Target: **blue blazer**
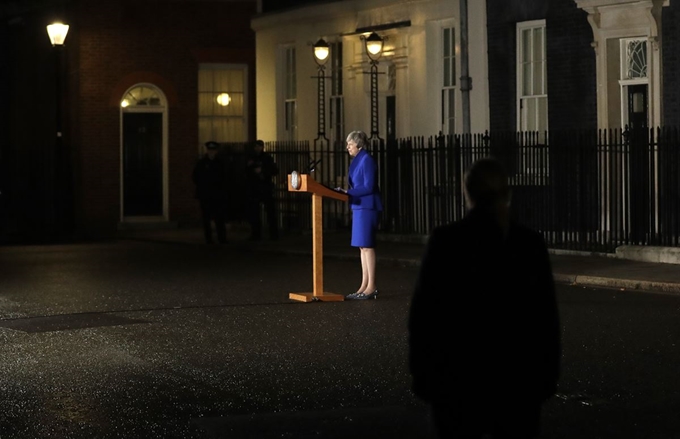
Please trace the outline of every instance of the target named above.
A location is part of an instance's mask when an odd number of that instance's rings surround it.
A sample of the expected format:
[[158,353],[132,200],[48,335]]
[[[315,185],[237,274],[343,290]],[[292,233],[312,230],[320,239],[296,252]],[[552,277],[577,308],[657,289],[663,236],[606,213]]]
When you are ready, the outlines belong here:
[[349,202],[352,210],[359,209],[371,209],[379,211],[383,209],[377,175],[378,171],[377,163],[374,159],[366,150],[362,149],[353,159],[350,165],[348,173],[348,188]]

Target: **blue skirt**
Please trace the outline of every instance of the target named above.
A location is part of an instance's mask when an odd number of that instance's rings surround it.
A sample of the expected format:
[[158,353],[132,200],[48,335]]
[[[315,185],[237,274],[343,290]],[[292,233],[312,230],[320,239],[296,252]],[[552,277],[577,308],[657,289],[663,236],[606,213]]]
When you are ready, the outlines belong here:
[[356,247],[362,247],[371,248],[375,247],[376,239],[376,234],[379,222],[379,211],[370,209],[357,209],[352,211],[352,221],[351,246]]

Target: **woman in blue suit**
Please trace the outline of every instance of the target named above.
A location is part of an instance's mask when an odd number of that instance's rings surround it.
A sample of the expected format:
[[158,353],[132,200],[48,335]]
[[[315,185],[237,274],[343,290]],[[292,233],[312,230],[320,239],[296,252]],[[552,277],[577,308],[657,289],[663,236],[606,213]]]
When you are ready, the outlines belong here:
[[355,293],[350,294],[345,298],[353,300],[377,299],[378,291],[375,281],[375,268],[376,264],[375,245],[380,213],[383,209],[378,181],[378,170],[377,163],[367,150],[369,143],[366,133],[360,131],[353,131],[346,138],[347,150],[352,158],[348,174],[348,189],[342,191],[348,194],[348,199],[352,212],[351,246],[359,248],[362,268],[362,283]]

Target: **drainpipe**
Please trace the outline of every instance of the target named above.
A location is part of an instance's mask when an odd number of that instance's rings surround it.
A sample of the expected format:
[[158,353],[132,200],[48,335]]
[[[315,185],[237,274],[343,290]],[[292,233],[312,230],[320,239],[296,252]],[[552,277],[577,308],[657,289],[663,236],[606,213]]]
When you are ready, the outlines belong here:
[[472,88],[472,80],[469,76],[468,53],[468,35],[467,0],[459,0],[460,10],[460,38],[461,60],[461,69],[460,86],[462,101],[463,134],[469,134],[471,130],[470,119],[470,91]]

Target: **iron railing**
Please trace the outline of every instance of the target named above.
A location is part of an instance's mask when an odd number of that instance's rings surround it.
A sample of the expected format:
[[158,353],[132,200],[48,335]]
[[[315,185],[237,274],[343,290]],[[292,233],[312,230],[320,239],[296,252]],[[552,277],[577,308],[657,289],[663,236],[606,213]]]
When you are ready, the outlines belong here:
[[[382,233],[425,237],[435,227],[462,218],[465,212],[463,189],[464,173],[475,159],[493,155],[504,162],[511,175],[512,213],[515,219],[541,232],[551,248],[604,252],[613,252],[620,244],[680,246],[680,132],[676,127],[646,130],[601,130],[536,133],[493,133],[404,138],[393,142],[375,141],[370,149],[379,164],[379,178],[384,204],[380,227]],[[282,230],[299,231],[311,228],[311,205],[308,195],[287,191],[287,175],[293,171],[311,174],[316,181],[330,187],[345,186],[350,159],[343,144],[299,142],[271,142],[266,147],[280,167],[276,188],[279,224]],[[333,200],[324,200],[323,227],[327,230],[348,229],[351,223],[351,214],[346,204]],[[240,153],[236,152],[231,161],[238,162]]]

